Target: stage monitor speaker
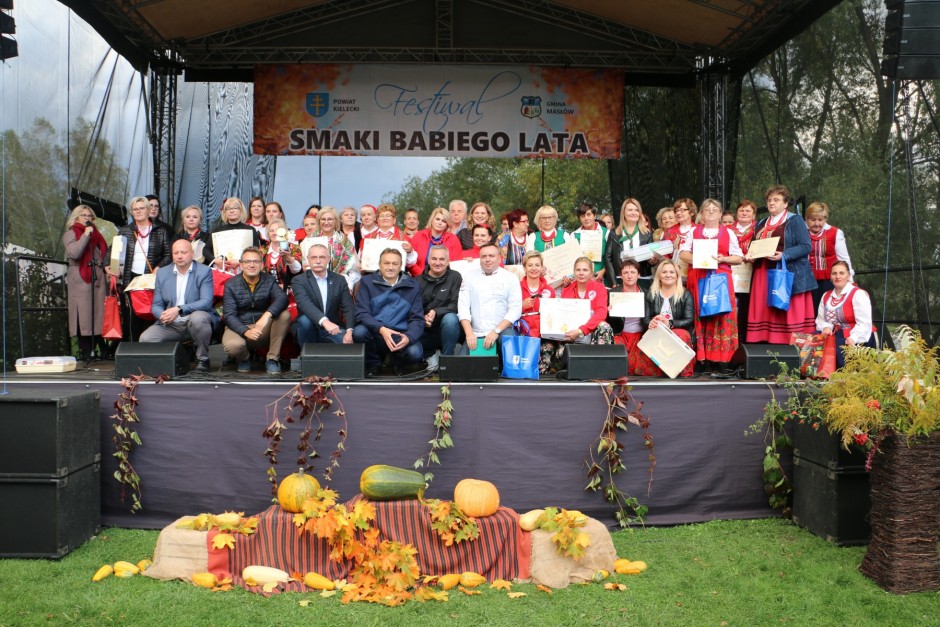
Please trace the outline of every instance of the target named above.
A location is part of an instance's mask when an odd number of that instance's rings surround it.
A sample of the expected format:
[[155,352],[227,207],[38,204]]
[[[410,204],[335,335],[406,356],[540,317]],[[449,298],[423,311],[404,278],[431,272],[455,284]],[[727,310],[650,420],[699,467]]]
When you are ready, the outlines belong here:
[[0,475],[54,478],[65,476],[78,469],[100,461],[100,441],[99,390],[71,392],[35,390],[21,391],[15,390],[8,394],[0,396]]
[[301,355],[302,378],[313,376],[323,377],[330,376],[337,380],[360,380],[365,378],[365,346],[361,344],[305,343]]
[[799,349],[791,345],[761,344],[742,344],[745,365],[744,378],[751,379],[771,378],[779,374],[780,367],[774,361],[785,364],[791,370],[799,371],[800,363]]
[[495,356],[447,356],[441,355],[439,362],[439,376],[441,381],[450,382],[496,382],[499,378],[500,372],[499,359]]
[[565,356],[569,380],[614,380],[627,376],[627,355],[625,346],[617,344],[603,345],[581,344],[574,343],[566,345]]
[[60,478],[26,478],[0,474],[0,503],[4,504],[5,515],[0,516],[0,558],[62,558],[97,533],[100,527],[101,489],[100,463],[94,463]]
[[888,10],[885,25],[885,37],[883,47],[884,58],[881,68],[882,74],[892,78],[905,80],[940,79],[940,0],[914,0],[904,1],[890,0],[886,3]]
[[125,341],[120,343],[115,353],[115,377],[119,379],[142,373],[149,376],[167,375],[171,378],[185,374],[189,371],[189,358],[182,344],[178,342],[129,342]]

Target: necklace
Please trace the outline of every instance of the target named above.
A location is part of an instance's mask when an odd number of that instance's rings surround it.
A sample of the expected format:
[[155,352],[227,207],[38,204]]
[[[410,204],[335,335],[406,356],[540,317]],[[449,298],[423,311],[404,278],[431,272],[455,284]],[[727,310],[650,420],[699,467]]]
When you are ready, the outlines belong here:
[[145,233],[139,226],[135,225],[135,227],[138,237],[142,239],[146,239],[150,234],[152,230],[152,223]]
[[514,233],[511,233],[511,236],[514,243],[518,246],[524,246],[526,242],[526,237],[524,234],[522,237],[521,242]]
[[834,309],[840,306],[845,299],[847,293],[843,287],[842,293],[836,295],[834,288],[830,297],[830,307]]
[[540,236],[543,242],[549,243],[554,241],[557,232],[553,229],[551,232],[540,231]]

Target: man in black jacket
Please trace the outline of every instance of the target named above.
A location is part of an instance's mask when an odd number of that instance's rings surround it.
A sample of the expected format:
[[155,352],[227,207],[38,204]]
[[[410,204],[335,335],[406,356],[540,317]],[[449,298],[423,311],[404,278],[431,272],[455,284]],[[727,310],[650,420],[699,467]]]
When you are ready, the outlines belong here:
[[306,343],[352,343],[353,328],[355,324],[355,307],[344,276],[328,270],[330,259],[329,249],[321,244],[315,244],[310,247],[307,257],[310,269],[300,275],[294,277],[291,284],[298,310],[298,315],[292,327],[298,345],[302,347]]
[[279,287],[273,275],[262,271],[262,253],[257,247],[248,247],[241,253],[240,263],[242,272],[226,282],[223,299],[224,322],[226,327],[222,340],[224,351],[238,360],[238,372],[251,372],[249,349],[268,347],[266,369],[269,374],[277,374],[281,372],[279,361],[281,346],[290,326],[290,317],[287,309],[288,297]]
[[437,369],[440,355],[453,355],[455,347],[460,340],[461,326],[457,316],[457,303],[462,280],[461,274],[449,268],[449,251],[444,245],[433,245],[429,250],[426,267],[418,279],[420,285],[425,316],[425,330],[422,342],[429,369]]

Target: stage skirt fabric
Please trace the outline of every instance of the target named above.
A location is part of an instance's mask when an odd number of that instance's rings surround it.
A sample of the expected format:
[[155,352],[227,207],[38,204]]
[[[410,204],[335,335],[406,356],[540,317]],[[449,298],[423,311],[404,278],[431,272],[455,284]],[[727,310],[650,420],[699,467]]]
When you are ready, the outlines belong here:
[[785,345],[789,344],[793,333],[813,333],[815,329],[815,312],[812,305],[812,292],[807,292],[791,295],[789,311],[784,311],[767,306],[767,265],[755,263],[752,277],[746,339],[747,342],[762,342]]
[[[622,333],[615,337],[615,343],[626,345],[628,356],[628,375],[656,377],[663,377],[667,376],[651,359],[636,346],[643,335],[638,333]],[[672,329],[677,336],[690,347],[694,348],[690,334],[685,329]],[[677,378],[693,376],[694,372],[695,360],[691,360],[687,366],[679,374]]]
[[[414,545],[417,550],[417,560],[421,575],[439,575],[469,571],[477,572],[491,581],[497,578],[509,580],[529,577],[531,546],[529,535],[518,527],[519,516],[514,510],[502,507],[492,516],[476,519],[480,529],[480,538],[446,547],[432,527],[427,510],[418,500],[372,502],[376,510],[375,526],[380,530],[379,540],[392,540]],[[275,504],[260,513],[256,532],[249,536],[236,535],[235,550],[213,548],[212,542],[217,530],[208,533],[208,570],[220,577],[231,577],[234,583],[256,592],[261,589],[246,586],[240,575],[246,566],[258,564],[298,573],[316,572],[332,580],[347,578],[350,566],[348,562],[330,560],[330,544],[310,533],[302,532],[293,524],[293,515]],[[299,582],[290,582],[279,587],[277,591],[303,591],[307,589]],[[358,496],[345,504],[350,510],[362,496]]]
[[697,351],[696,356],[698,361],[729,362],[738,348],[739,340],[737,305],[734,297],[732,276],[730,270],[722,269],[718,271],[727,277],[731,300],[732,312],[700,318],[699,313],[700,304],[698,292],[698,279],[706,277],[707,271],[690,268],[687,286],[692,295],[695,309],[694,329],[697,340]]

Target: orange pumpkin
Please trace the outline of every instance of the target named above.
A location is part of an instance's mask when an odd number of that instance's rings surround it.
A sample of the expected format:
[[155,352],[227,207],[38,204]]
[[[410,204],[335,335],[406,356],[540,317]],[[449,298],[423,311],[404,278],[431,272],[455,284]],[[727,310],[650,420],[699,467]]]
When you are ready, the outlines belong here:
[[319,482],[313,476],[305,474],[302,468],[297,472],[284,478],[278,487],[277,498],[280,505],[286,511],[294,513],[302,513],[304,503],[307,499],[316,497],[320,487]]
[[454,495],[454,501],[466,515],[474,517],[485,517],[494,514],[499,507],[500,500],[497,488],[490,482],[468,478],[460,481],[455,488]]

